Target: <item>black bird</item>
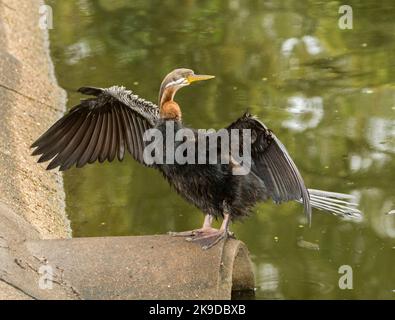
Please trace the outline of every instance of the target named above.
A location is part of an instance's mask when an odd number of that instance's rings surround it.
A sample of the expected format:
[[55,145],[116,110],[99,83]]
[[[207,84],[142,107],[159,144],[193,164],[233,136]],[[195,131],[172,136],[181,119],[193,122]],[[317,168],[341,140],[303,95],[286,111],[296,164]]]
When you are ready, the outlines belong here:
[[[225,129],[230,133],[232,129],[249,129],[251,133],[251,151],[250,170],[247,174],[235,175],[232,170],[243,165],[228,153],[228,163],[194,164],[170,164],[155,162],[148,165],[144,157],[144,148],[148,145],[143,136],[148,129],[158,129],[167,140],[172,139],[176,146],[185,141],[174,141],[174,134],[183,129],[181,108],[173,99],[177,90],[194,82],[213,78],[213,76],[197,75],[191,69],[176,69],[166,76],[160,86],[159,99],[159,106],[140,98],[125,88],[117,86],[106,88],[82,87],[78,92],[95,97],[83,100],[60,119],[32,144],[33,155],[41,155],[37,162],[51,161],[48,166],[48,170],[60,167],[61,172],[75,165],[79,168],[94,162],[114,161],[115,157],[122,161],[127,150],[139,163],[158,169],[180,195],[200,209],[206,215],[202,228],[184,232],[170,233],[175,236],[186,236],[187,240],[199,242],[203,248],[208,248],[230,235],[229,222],[248,215],[257,203],[271,198],[276,204],[293,200],[303,204],[305,213],[310,223],[312,207],[345,217],[360,218],[360,213],[350,195],[310,189],[306,188],[302,176],[282,143],[266,126],[255,117],[247,112]],[[211,227],[213,218],[223,217],[223,222],[219,230]],[[189,141],[196,144],[199,139],[197,130],[193,130],[193,138]],[[166,129],[170,123],[173,130],[171,136]],[[219,154],[224,153],[220,146],[214,146],[219,150]],[[245,142],[241,136],[240,149]],[[161,152],[167,155],[165,146]]]

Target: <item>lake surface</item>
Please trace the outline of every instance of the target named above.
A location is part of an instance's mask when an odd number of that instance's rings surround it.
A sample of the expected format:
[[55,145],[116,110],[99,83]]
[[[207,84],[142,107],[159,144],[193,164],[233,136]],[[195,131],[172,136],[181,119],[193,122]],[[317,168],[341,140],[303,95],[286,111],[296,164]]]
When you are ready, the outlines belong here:
[[[365,218],[358,223],[343,220],[326,213],[314,211],[311,229],[304,224],[303,209],[298,203],[289,203],[278,206],[270,202],[259,205],[249,219],[232,226],[237,238],[245,242],[251,253],[257,277],[256,298],[285,299],[395,299],[395,214],[388,214],[395,206],[395,6],[394,0],[374,1],[347,1],[353,10],[353,30],[343,30],[338,27],[340,1],[238,1],[195,0],[181,1],[74,0],[70,1],[46,1],[53,8],[54,29],[50,31],[52,55],[59,84],[68,91],[68,107],[78,103],[81,96],[75,92],[78,87],[86,85],[106,87],[116,84],[126,86],[145,99],[156,102],[160,83],[168,72],[177,67],[189,67],[198,73],[215,74],[217,79],[182,89],[177,95],[177,100],[182,107],[184,122],[196,128],[220,128],[229,124],[248,109],[272,129],[286,146],[300,170],[308,187],[355,194],[359,199]],[[123,162],[89,165],[82,169],[72,169],[64,174],[67,199],[67,213],[71,219],[74,237],[160,234],[172,230],[187,230],[201,226],[203,216],[199,211],[179,197],[156,171],[140,166],[128,155]],[[339,267],[349,265],[353,271],[353,290],[339,289]]]

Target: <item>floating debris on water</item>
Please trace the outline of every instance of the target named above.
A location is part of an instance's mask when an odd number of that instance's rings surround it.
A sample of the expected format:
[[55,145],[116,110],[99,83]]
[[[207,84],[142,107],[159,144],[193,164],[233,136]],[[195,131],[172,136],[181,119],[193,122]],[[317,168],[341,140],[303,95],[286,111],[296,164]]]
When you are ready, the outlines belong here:
[[395,214],[395,209],[391,210],[390,211],[386,213],[386,215],[390,215]]
[[373,89],[369,88],[363,88],[361,91],[362,93],[367,94],[372,94],[374,92]]
[[308,241],[306,241],[301,237],[299,237],[297,241],[297,244],[299,247],[311,250],[319,251],[320,249],[318,244],[317,243],[313,243]]

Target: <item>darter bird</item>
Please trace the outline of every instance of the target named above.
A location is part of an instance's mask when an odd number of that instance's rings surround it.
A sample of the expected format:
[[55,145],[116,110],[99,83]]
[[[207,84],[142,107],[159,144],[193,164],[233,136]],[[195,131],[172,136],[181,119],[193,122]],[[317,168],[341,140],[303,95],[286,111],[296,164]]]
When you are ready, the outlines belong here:
[[[147,145],[144,133],[149,129],[156,129],[177,145],[181,141],[174,141],[174,134],[184,128],[180,106],[174,100],[177,90],[194,82],[215,78],[207,75],[196,75],[192,70],[182,68],[170,72],[161,83],[159,94],[158,106],[139,97],[123,87],[115,86],[108,88],[82,87],[79,92],[93,97],[83,100],[60,119],[32,144],[33,155],[41,155],[37,162],[51,161],[48,166],[48,170],[58,167],[61,171],[66,170],[75,165],[79,168],[97,161],[112,161],[117,157],[121,162],[128,151],[135,160],[142,164],[159,170],[174,189],[186,200],[193,204],[205,214],[203,226],[196,230],[170,233],[174,236],[184,236],[190,241],[197,242],[204,248],[209,248],[232,234],[229,230],[230,222],[249,215],[256,204],[271,198],[276,204],[292,200],[302,203],[308,220],[310,222],[312,207],[345,217],[360,218],[360,213],[351,195],[311,189],[307,189],[300,173],[283,144],[264,124],[255,117],[246,113],[227,127],[225,131],[249,129],[251,134],[250,145],[250,171],[246,174],[234,175],[232,169],[240,164],[230,154],[228,163],[173,163],[157,163],[147,164],[144,157],[144,149]],[[212,227],[213,219],[222,217],[223,221],[219,230]],[[194,143],[198,140],[198,131],[193,129]],[[165,129],[172,123],[172,135]],[[247,142],[239,141],[241,146]]]

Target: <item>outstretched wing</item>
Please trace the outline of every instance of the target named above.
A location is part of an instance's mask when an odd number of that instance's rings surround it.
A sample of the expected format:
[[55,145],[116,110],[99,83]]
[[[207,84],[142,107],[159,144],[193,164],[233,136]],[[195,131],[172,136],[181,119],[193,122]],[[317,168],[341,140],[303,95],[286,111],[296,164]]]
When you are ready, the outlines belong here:
[[277,203],[286,201],[295,200],[303,202],[305,212],[309,221],[311,220],[311,209],[309,193],[297,168],[284,146],[274,134],[259,120],[246,112],[243,116],[230,125],[227,129],[251,129],[251,144],[252,170],[264,183],[267,188],[270,197]]
[[106,89],[89,87],[82,87],[78,91],[84,94],[96,96],[81,101],[81,103],[73,108],[44,133],[31,147],[35,149],[32,155],[42,155],[37,162],[44,162],[52,159],[47,168],[49,170],[59,166],[61,171],[66,170],[75,165],[81,167],[88,163],[108,161],[112,162],[117,155],[118,160],[123,160],[126,149],[138,161],[143,164],[143,150],[144,146],[143,135],[146,130],[153,127],[159,116],[159,109],[156,105],[141,98],[122,87],[114,86]]

